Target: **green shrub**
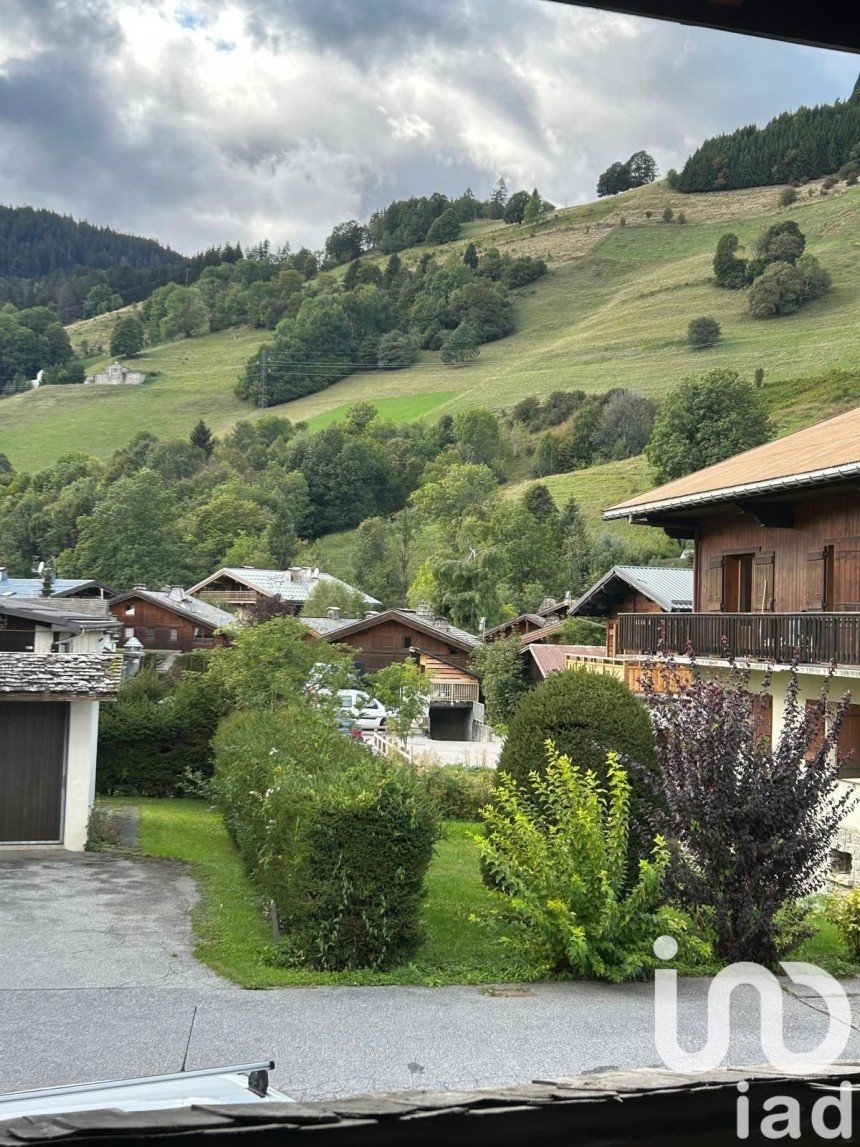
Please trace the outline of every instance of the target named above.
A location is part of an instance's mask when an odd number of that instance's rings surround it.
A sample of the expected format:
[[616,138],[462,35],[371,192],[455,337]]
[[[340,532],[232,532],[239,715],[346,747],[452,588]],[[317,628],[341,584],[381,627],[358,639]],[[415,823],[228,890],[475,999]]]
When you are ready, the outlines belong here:
[[716,344],[721,334],[720,324],[711,316],[700,316],[689,323],[687,333],[687,342],[693,349],[700,349],[710,347]]
[[455,765],[435,765],[421,770],[419,774],[421,780],[443,819],[478,820],[482,810],[492,799],[495,770],[490,768],[471,767]]
[[607,752],[616,752],[651,767],[655,760],[652,730],[645,708],[624,683],[610,676],[593,674],[583,670],[568,670],[550,676],[521,699],[510,723],[507,739],[498,762],[498,773],[509,775],[520,787],[531,787],[533,774],[541,775],[546,766],[545,742],[551,740],[559,753],[603,777]]
[[845,944],[851,959],[860,962],[860,887],[846,892],[833,893],[827,900],[827,916],[836,926]]
[[101,794],[162,797],[181,795],[187,791],[187,777],[191,772],[203,779],[212,776],[213,762],[210,742],[219,722],[229,709],[225,694],[210,673],[184,668],[177,678],[166,678],[146,669],[121,686],[116,701],[102,706],[100,713],[96,785]]
[[367,749],[341,734],[327,715],[301,702],[285,710],[235,713],[221,724],[214,741],[216,763],[215,790],[228,828],[254,884],[264,898],[274,900],[284,936],[278,957],[285,962],[326,970],[367,967],[386,970],[411,958],[421,942],[420,913],[425,878],[439,830],[437,812],[413,769],[374,757]]
[[785,188],[780,192],[779,199],[779,206],[789,206],[796,202],[798,198],[797,190],[793,187],[790,186]]
[[639,975],[654,963],[651,948],[655,937],[680,925],[660,905],[661,885],[669,863],[669,850],[661,837],[654,839],[649,859],[640,860],[636,880],[629,884],[628,831],[630,812],[630,782],[616,755],[609,754],[602,771],[606,777],[605,790],[594,771],[579,768],[547,742],[545,772],[532,774],[530,791],[522,791],[508,776],[497,787],[495,804],[485,811],[487,838],[478,840],[482,856],[498,887],[508,917],[512,912],[525,944],[550,970],[618,982]]

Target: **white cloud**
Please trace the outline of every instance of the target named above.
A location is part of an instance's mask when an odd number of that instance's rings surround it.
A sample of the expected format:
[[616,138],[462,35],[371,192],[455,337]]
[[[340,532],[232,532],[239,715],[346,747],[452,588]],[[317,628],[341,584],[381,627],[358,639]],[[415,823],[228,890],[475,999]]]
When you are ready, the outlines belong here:
[[590,199],[598,172],[642,146],[653,152],[661,168],[678,165],[703,136],[774,115],[786,107],[847,95],[857,66],[850,56],[528,0],[322,0],[123,0],[75,0],[74,4],[5,0],[0,36],[0,202],[30,202],[161,239],[186,252],[223,239],[320,244],[336,221],[367,214],[393,197],[472,189],[486,195],[500,173],[512,187],[537,185],[555,203]]

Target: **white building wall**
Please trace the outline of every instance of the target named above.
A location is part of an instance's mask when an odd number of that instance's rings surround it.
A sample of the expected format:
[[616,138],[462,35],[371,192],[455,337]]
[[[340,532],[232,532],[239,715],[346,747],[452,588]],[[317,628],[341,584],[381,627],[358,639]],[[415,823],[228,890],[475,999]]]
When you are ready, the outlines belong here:
[[63,844],[66,849],[76,851],[83,850],[86,842],[88,820],[95,798],[96,763],[98,734],[99,702],[90,700],[77,700],[70,703],[66,768]]

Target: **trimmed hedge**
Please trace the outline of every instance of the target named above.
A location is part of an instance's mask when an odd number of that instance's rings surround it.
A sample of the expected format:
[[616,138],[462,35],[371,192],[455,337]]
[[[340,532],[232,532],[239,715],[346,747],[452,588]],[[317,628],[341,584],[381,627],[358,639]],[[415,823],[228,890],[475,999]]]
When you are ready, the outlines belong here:
[[96,785],[100,794],[164,797],[187,793],[189,772],[203,779],[210,777],[214,768],[210,740],[229,706],[223,692],[208,672],[186,668],[178,678],[163,677],[146,668],[120,687],[117,701],[101,705],[100,714]]
[[387,969],[409,960],[421,943],[420,911],[425,877],[439,833],[438,813],[414,770],[378,758],[337,730],[330,718],[303,702],[286,709],[256,713],[239,712],[224,720],[214,739],[216,792],[228,829],[261,896],[275,900],[283,935],[279,959],[327,971],[365,967]]
[[[530,788],[529,774],[534,771],[543,776],[547,766],[546,741],[552,741],[558,754],[566,756],[578,767],[594,770],[603,782],[606,777],[606,753],[614,752],[647,767],[657,767],[653,734],[646,708],[624,683],[610,676],[594,674],[583,670],[568,670],[550,676],[521,699],[510,723],[507,739],[498,761],[498,772],[511,776],[520,787]],[[648,791],[633,771],[630,778],[634,798],[648,798]]]

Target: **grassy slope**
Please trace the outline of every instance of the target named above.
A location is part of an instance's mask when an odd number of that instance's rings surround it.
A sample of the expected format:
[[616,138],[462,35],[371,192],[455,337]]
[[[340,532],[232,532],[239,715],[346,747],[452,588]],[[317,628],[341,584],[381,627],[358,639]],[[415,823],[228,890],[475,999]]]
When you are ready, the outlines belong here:
[[422,915],[427,936],[413,963],[390,972],[317,973],[309,970],[280,968],[267,962],[272,946],[269,924],[263,906],[258,902],[218,814],[199,800],[120,799],[114,803],[140,806],[140,848],[144,854],[190,862],[202,897],[193,917],[197,957],[221,974],[248,988],[321,984],[437,984],[457,982],[485,983],[521,978],[525,969],[517,966],[510,951],[503,946],[500,925],[486,916],[493,899],[480,877],[477,848],[471,838],[478,826],[465,822],[447,822],[445,839],[439,843],[427,877],[427,897]]
[[[467,368],[444,368],[430,352],[408,371],[359,373],[320,393],[277,408],[292,419],[338,417],[355,400],[385,401],[389,416],[407,417],[477,404],[504,410],[526,394],[578,387],[594,392],[620,385],[658,395],[685,374],[721,365],[749,374],[760,364],[766,371],[766,398],[785,426],[808,420],[850,403],[851,398],[814,387],[783,384],[830,369],[855,369],[860,339],[855,319],[860,303],[860,282],[854,272],[860,240],[860,189],[839,187],[826,198],[805,195],[788,211],[776,207],[778,189],[770,188],[684,197],[659,184],[612,199],[559,211],[546,227],[535,232],[483,222],[467,225],[465,240],[451,246],[456,252],[471,237],[482,247],[494,246],[548,258],[552,274],[517,293],[517,333],[484,347],[480,361]],[[152,348],[140,357],[141,366],[160,375],[140,389],[48,388],[0,402],[0,446],[18,467],[39,468],[69,450],[82,450],[104,457],[142,428],[166,437],[186,434],[200,416],[220,433],[241,417],[256,417],[256,411],[234,398],[231,387],[241,367],[270,333],[245,329]],[[832,294],[793,315],[766,323],[747,318],[744,293],[719,291],[708,282],[716,239],[730,227],[747,244],[771,222],[791,215],[808,236],[808,250],[819,256],[835,280]],[[691,352],[683,341],[688,320],[700,314],[713,314],[724,326],[721,345],[707,352]],[[104,318],[72,327],[72,340],[104,338]],[[687,224],[664,224],[658,216],[667,203],[686,214]]]

